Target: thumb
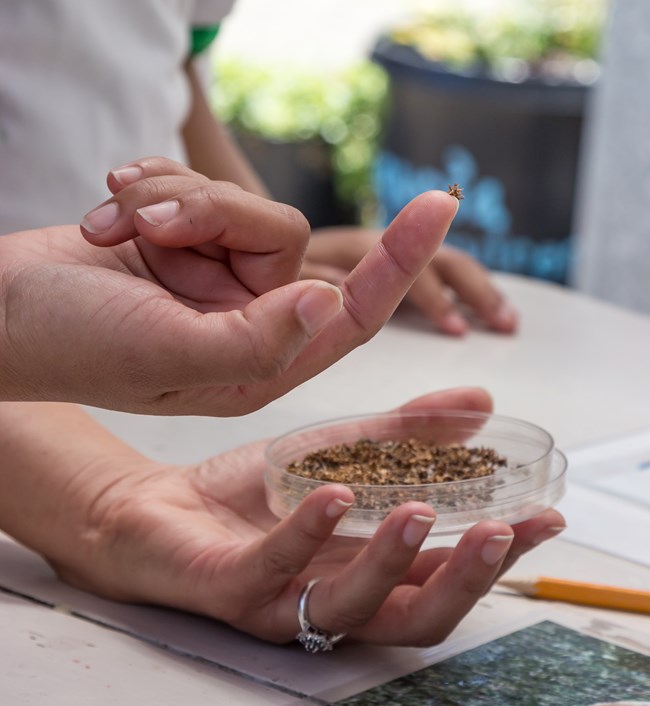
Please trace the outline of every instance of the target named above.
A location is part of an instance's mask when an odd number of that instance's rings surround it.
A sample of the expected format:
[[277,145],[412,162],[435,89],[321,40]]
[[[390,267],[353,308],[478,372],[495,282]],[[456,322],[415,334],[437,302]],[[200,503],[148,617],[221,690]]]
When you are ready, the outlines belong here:
[[183,348],[182,355],[165,355],[164,359],[169,361],[167,370],[158,372],[178,390],[179,373],[177,360],[184,360],[184,369],[180,377],[185,380],[191,380],[191,388],[209,385],[238,385],[268,381],[280,376],[308,344],[342,308],[343,298],[338,288],[325,282],[305,280],[293,283],[270,291],[256,298],[242,310],[198,315],[189,321],[189,329],[182,333],[177,330],[168,344],[177,349],[179,345]]

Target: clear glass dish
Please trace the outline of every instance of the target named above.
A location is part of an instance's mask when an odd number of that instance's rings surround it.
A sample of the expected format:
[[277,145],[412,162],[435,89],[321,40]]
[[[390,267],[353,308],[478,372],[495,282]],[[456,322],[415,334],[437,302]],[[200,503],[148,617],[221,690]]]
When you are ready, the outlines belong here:
[[309,452],[339,444],[351,444],[363,438],[377,441],[414,439],[439,446],[458,444],[468,447],[490,447],[507,460],[506,464],[492,475],[464,480],[413,485],[348,485],[355,494],[355,503],[338,524],[336,534],[358,537],[370,537],[391,510],[410,499],[425,502],[436,510],[437,518],[430,535],[448,535],[461,533],[482,519],[498,519],[513,524],[523,521],[554,505],[564,495],[567,463],[565,456],[555,448],[552,436],[540,427],[522,420],[477,412],[446,410],[421,412],[402,412],[335,419],[297,429],[276,439],[267,447],[265,477],[267,502],[272,512],[281,519],[290,514],[307,494],[328,481],[300,476],[286,470],[291,462],[300,462]]

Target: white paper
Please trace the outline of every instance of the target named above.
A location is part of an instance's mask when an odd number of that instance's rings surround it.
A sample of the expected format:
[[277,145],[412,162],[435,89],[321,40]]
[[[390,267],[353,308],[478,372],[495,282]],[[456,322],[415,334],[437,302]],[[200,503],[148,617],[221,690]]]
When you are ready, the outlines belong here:
[[567,530],[562,534],[563,539],[609,553],[646,566],[650,566],[650,429],[636,434],[574,450],[568,453],[569,465],[567,494],[557,506],[567,519]]

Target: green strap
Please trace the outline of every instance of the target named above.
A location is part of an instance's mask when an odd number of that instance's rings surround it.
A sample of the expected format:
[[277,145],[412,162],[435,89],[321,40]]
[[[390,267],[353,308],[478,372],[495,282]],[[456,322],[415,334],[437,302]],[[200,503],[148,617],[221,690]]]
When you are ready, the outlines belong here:
[[195,56],[206,50],[213,42],[220,30],[220,24],[213,25],[191,28],[191,56]]

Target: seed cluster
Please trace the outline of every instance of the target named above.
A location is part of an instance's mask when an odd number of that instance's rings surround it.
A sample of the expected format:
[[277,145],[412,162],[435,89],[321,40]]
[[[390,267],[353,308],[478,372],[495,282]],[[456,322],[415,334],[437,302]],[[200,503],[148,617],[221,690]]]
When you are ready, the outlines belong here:
[[368,439],[361,439],[352,444],[341,444],[319,449],[310,453],[300,461],[289,464],[287,471],[298,476],[328,482],[338,482],[354,485],[417,485],[449,482],[479,478],[493,475],[497,468],[505,466],[508,462],[493,449],[484,447],[467,447],[459,444],[437,445],[415,439],[375,441]]

